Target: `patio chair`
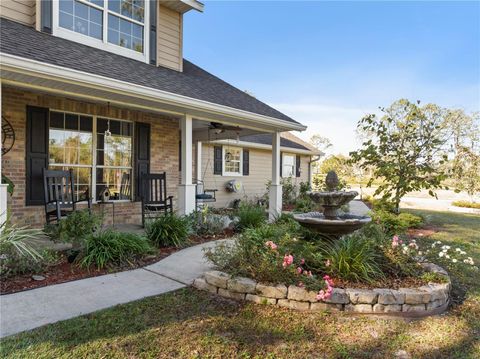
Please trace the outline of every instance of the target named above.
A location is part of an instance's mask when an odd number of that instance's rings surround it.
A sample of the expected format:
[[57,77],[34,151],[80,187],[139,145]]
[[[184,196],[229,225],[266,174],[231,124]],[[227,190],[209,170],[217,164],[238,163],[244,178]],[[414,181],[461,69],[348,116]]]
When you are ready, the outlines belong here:
[[194,182],[196,183],[196,209],[198,209],[203,206],[204,203],[207,203],[216,202],[216,195],[217,189],[205,189],[203,180],[196,179]]
[[49,224],[54,222],[57,223],[64,218],[76,210],[76,204],[80,202],[87,201],[88,210],[91,210],[91,200],[88,189],[83,194],[79,199],[75,199],[76,195],[74,184],[73,170],[61,171],[63,170],[48,170],[44,168],[43,173],[45,197],[45,207],[46,223]]
[[143,174],[142,177],[141,195],[142,207],[142,224],[144,227],[146,219],[153,219],[158,217],[161,215],[169,213],[173,213],[173,196],[167,196],[166,187],[166,172],[155,174]]

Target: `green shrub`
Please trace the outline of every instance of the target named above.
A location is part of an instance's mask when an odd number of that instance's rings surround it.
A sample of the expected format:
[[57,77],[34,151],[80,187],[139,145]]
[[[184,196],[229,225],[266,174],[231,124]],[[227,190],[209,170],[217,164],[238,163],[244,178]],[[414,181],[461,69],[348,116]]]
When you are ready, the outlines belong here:
[[117,232],[111,229],[88,235],[85,239],[85,245],[81,254],[79,263],[81,266],[88,267],[93,265],[100,269],[112,264],[123,264],[137,257],[153,252],[153,248],[147,238],[136,234]]
[[32,274],[42,272],[48,266],[57,262],[57,256],[55,252],[45,250],[41,251],[37,251],[29,242],[34,241],[36,237],[42,234],[42,230],[33,229],[29,229],[25,227],[18,227],[6,221],[0,227],[0,277],[4,278],[19,274]]
[[188,243],[188,237],[191,232],[191,220],[189,217],[181,216],[174,214],[167,214],[159,217],[152,221],[147,222],[145,226],[146,228],[146,234],[149,240],[157,247],[168,247],[172,246],[177,247],[182,247]]
[[264,207],[255,205],[251,203],[242,202],[239,207],[236,214],[238,218],[238,221],[236,225],[237,229],[244,230],[248,228],[257,227],[265,223],[267,218]]
[[82,247],[85,238],[93,233],[100,228],[103,220],[102,216],[92,213],[87,209],[83,210],[78,210],[72,213],[64,219],[63,219],[56,225],[47,225],[45,228],[45,232],[54,240],[65,242],[72,243],[73,248],[78,249]]
[[383,226],[385,233],[390,235],[399,234],[405,233],[409,228],[414,228],[418,227],[423,223],[423,219],[421,217],[408,213],[403,212],[397,215],[393,213],[381,210],[377,210],[372,213],[372,218],[374,222]]
[[308,196],[306,195],[300,195],[295,202],[294,212],[306,213],[318,210],[316,203]]
[[480,209],[480,203],[465,201],[455,201],[451,203],[454,206],[466,208],[469,208]]
[[206,205],[202,210],[196,211],[190,215],[191,222],[193,231],[198,235],[216,235],[220,234],[224,232],[224,218],[229,217],[225,214],[216,214],[211,211]]
[[382,256],[374,242],[364,236],[360,233],[355,233],[331,242],[325,242],[320,245],[320,252],[323,260],[330,262],[325,262],[324,268],[326,272],[335,277],[350,281],[370,283],[377,279],[384,277],[381,267]]
[[364,196],[363,197],[363,201],[369,203],[374,210],[379,210],[394,213],[395,209],[395,204],[382,198],[376,198],[372,196],[368,195]]

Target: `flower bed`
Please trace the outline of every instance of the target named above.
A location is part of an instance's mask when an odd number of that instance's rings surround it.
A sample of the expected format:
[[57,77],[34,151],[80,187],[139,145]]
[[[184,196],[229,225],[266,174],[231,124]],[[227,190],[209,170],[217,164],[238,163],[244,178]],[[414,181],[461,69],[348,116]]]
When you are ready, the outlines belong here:
[[233,277],[221,271],[210,271],[205,273],[203,277],[197,278],[193,285],[198,289],[210,292],[229,299],[250,301],[260,304],[268,304],[303,311],[341,311],[353,313],[410,317],[423,317],[440,313],[446,310],[450,299],[451,282],[447,272],[442,268],[434,264],[426,262],[421,264],[425,270],[445,277],[446,283],[432,283],[414,288],[402,288],[395,290],[384,288],[367,289],[341,288],[334,288],[332,281],[328,285],[330,292],[328,296],[322,296],[317,292],[293,285],[287,286],[281,284],[274,286],[257,282],[251,279],[242,277]]

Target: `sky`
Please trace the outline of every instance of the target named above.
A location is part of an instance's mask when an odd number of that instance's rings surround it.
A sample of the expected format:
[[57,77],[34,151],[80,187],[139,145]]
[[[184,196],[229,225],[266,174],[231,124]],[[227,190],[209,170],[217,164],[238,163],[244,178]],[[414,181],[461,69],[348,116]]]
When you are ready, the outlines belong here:
[[246,91],[308,127],[299,137],[308,140],[312,134],[320,134],[329,138],[333,144],[328,153],[347,153],[360,146],[355,134],[356,123],[367,113],[378,112],[378,106],[386,107],[396,100],[402,98],[453,108],[461,108],[469,112],[480,111],[480,1],[461,2],[393,1],[350,2],[298,1],[205,1],[205,13],[190,11],[184,17],[184,57],[240,89]]

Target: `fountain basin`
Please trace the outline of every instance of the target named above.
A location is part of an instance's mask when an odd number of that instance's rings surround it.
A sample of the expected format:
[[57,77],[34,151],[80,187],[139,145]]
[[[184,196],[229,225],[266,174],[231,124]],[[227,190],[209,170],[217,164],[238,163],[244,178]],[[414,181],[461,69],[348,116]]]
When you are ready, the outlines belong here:
[[351,233],[359,229],[363,226],[371,221],[371,217],[348,214],[340,214],[334,219],[329,219],[319,212],[308,212],[310,213],[294,214],[293,216],[295,220],[305,227],[320,233],[335,236],[339,236]]

